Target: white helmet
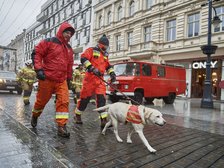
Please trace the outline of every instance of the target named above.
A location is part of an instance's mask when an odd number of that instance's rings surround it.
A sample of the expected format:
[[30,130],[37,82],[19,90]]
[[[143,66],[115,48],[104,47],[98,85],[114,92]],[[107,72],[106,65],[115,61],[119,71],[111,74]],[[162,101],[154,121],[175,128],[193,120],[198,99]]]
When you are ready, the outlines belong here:
[[25,66],[26,65],[28,66],[32,64],[32,60],[30,60],[32,59],[28,60],[25,62]]

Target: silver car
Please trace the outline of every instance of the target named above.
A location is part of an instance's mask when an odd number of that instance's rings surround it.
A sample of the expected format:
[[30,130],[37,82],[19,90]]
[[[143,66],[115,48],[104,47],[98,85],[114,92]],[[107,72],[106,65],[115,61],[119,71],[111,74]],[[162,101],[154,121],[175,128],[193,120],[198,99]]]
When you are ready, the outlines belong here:
[[16,93],[20,95],[22,94],[22,89],[18,82],[17,82],[16,78],[16,74],[15,72],[7,71],[0,71],[0,90],[3,90],[10,91],[10,93],[14,93],[12,92],[14,91],[18,92]]

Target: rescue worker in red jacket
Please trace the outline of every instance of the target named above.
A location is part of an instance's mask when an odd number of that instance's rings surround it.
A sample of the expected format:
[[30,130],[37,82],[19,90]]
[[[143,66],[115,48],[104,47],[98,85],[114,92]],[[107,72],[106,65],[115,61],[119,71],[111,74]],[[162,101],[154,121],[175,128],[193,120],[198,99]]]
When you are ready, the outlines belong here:
[[58,136],[69,138],[70,134],[66,128],[66,124],[68,120],[69,116],[69,96],[68,85],[72,77],[73,55],[73,51],[71,47],[68,43],[71,38],[75,32],[74,28],[68,23],[64,22],[59,28],[58,33],[57,31],[56,37],[49,38],[42,41],[35,47],[35,51],[33,55],[34,64],[34,68],[36,72],[37,76],[39,80],[39,86],[38,91],[36,97],[36,101],[32,113],[31,125],[36,128],[37,124],[38,118],[40,116],[45,106],[52,96],[52,94],[56,94],[57,98],[56,105],[56,121],[58,125]]
[[[88,103],[91,98],[91,96],[95,94],[96,96],[96,107],[100,107],[104,106],[106,102],[105,98],[106,88],[105,83],[99,78],[103,78],[103,75],[106,70],[108,74],[109,74],[111,78],[111,82],[114,82],[116,80],[116,76],[113,69],[108,60],[108,55],[107,50],[109,46],[109,41],[105,34],[99,40],[97,46],[86,49],[81,55],[81,63],[84,65],[87,70],[83,83],[82,89],[80,95],[80,100],[79,100],[76,108],[74,111],[75,115],[74,119],[77,124],[82,124],[81,116],[82,112],[86,109]],[[107,112],[103,111],[100,112],[101,124],[101,128],[105,128],[104,127],[107,121]]]

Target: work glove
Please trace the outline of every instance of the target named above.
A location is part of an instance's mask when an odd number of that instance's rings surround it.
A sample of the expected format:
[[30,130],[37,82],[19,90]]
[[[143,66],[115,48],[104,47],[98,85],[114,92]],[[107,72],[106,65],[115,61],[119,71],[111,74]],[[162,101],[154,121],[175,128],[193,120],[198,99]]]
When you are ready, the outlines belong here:
[[98,69],[93,67],[92,65],[89,70],[89,72],[93,72],[93,74],[99,77],[102,76],[102,75]]
[[71,82],[70,84],[71,79],[67,79],[67,85],[69,90],[71,87]]
[[116,74],[113,72],[110,73],[111,83],[112,83],[116,81]]
[[38,69],[40,70],[36,70],[37,79],[41,80],[45,80],[46,77],[43,69]]

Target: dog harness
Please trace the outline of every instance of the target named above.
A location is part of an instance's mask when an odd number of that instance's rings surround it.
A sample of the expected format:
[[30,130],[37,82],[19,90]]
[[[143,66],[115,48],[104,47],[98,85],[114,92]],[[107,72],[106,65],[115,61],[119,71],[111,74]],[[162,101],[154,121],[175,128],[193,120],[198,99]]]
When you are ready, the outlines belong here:
[[142,122],[142,120],[139,113],[138,106],[132,105],[128,110],[127,114],[126,119],[127,122],[131,122],[137,124],[143,123]]

